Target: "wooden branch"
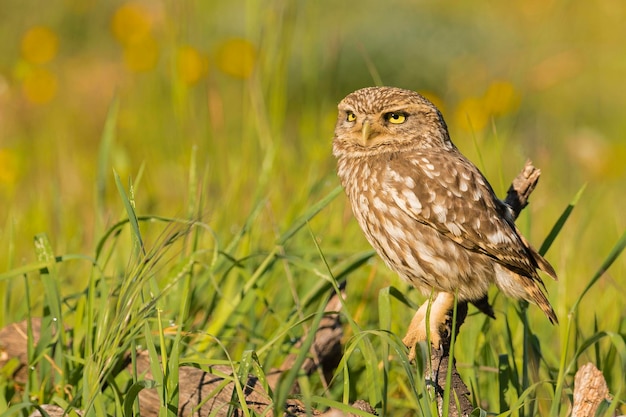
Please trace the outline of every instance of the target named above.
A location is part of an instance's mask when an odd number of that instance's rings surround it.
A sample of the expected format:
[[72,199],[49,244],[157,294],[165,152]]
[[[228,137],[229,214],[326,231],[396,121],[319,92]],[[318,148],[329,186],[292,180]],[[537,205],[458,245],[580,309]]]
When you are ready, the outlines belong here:
[[539,180],[541,172],[538,168],[534,167],[531,161],[527,160],[523,169],[512,182],[507,192],[507,196],[504,202],[511,207],[514,217],[517,218],[523,209],[527,206],[530,195],[534,190]]
[[[440,416],[443,412],[444,388],[446,386],[446,379],[449,366],[452,366],[451,383],[452,392],[450,394],[448,408],[450,417],[469,416],[473,410],[469,397],[470,391],[461,378],[456,368],[455,361],[450,364],[450,347],[452,332],[452,312],[449,312],[445,325],[440,327],[439,331],[442,338],[442,347],[438,349],[432,349],[430,362],[426,367],[425,377],[436,393]],[[512,182],[504,201],[511,209],[514,218],[518,217],[522,209],[528,205],[528,201],[539,180],[541,171],[533,166],[531,161],[527,161],[523,169]],[[467,302],[460,302],[457,306],[457,314],[455,334],[458,336],[459,331],[467,315]],[[455,406],[458,400],[459,409]]]
[[579,368],[575,376],[574,385],[574,403],[572,413],[572,417],[581,417],[594,416],[601,403],[608,398],[609,390],[606,382],[601,371],[599,371],[592,363],[588,363]]

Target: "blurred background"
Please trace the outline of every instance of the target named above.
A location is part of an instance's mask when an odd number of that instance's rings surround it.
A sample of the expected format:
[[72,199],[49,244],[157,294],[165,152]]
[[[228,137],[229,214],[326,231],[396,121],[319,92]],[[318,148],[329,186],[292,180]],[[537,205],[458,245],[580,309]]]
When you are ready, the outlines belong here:
[[[337,102],[349,92],[370,85],[392,85],[420,91],[441,108],[457,146],[480,167],[501,197],[528,157],[542,170],[541,180],[519,225],[537,247],[580,188],[588,184],[570,220],[547,255],[560,275],[560,284],[548,283],[552,299],[559,299],[559,312],[563,315],[626,228],[626,129],[624,84],[626,79],[626,4],[619,0],[580,1],[530,0],[508,2],[370,1],[129,1],[61,0],[54,2],[4,0],[0,17],[0,257],[1,272],[36,260],[31,238],[38,233],[47,233],[57,253],[92,253],[100,234],[125,213],[113,181],[113,168],[125,182],[141,177],[134,189],[138,213],[184,217],[189,199],[189,169],[194,148],[202,181],[197,193],[204,199],[204,218],[224,241],[242,225],[259,199],[267,198],[261,224],[256,225],[254,247],[272,246],[276,235],[306,209],[338,185],[331,149]],[[342,194],[311,226],[323,249],[350,252],[368,248]],[[609,328],[623,320],[626,262],[622,256],[590,294],[616,306],[601,311]],[[116,99],[120,107],[111,148],[100,149],[107,113]],[[87,278],[69,275],[67,285],[82,288]],[[3,322],[15,320],[10,302],[4,307]],[[397,279],[382,267],[378,273]]]

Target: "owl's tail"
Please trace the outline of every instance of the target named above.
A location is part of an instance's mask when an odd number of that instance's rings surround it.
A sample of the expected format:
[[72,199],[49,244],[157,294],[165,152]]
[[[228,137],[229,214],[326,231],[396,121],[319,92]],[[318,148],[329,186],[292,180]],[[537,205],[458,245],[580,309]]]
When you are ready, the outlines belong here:
[[545,314],[548,318],[552,324],[558,324],[558,319],[550,303],[545,295],[539,286],[536,281],[529,281],[525,289],[528,295],[528,300],[536,304]]
[[[545,286],[538,274],[534,271],[534,276],[530,277],[518,277],[518,281],[520,278],[524,284],[524,288],[528,296],[528,300],[538,305],[553,324],[558,324],[558,320],[556,315],[546,296],[541,290],[540,285],[545,291]],[[515,228],[518,235],[535,262],[538,268],[546,273],[551,277],[556,280],[558,279],[555,270],[547,260],[535,249],[530,244],[521,234],[517,228]]]
[[516,227],[516,231],[522,242],[526,247],[528,251],[537,265],[538,268],[546,273],[554,279],[558,281],[557,275],[554,269],[548,261],[523,237]]
[[554,311],[542,289],[545,288],[541,279],[537,272],[533,271],[527,275],[522,275],[518,273],[507,269],[495,263],[496,278],[495,283],[505,294],[513,298],[522,298],[537,305],[545,314],[553,324],[558,324],[558,320]]

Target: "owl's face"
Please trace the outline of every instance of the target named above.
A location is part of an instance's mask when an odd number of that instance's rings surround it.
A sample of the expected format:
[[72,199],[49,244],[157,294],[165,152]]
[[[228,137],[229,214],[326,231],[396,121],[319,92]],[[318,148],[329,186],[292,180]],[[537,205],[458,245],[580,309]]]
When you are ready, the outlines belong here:
[[389,87],[371,87],[358,90],[344,98],[338,105],[338,117],[335,130],[334,147],[337,156],[345,152],[354,154],[392,152],[410,149],[439,147],[447,148],[452,147],[444,120],[437,108],[429,101],[417,93],[412,91]]

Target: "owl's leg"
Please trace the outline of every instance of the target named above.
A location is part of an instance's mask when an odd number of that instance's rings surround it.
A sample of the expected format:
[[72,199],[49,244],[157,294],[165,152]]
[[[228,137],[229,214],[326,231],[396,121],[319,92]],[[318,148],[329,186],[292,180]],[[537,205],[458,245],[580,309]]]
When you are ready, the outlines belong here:
[[[429,335],[431,343],[435,348],[439,348],[441,344],[441,336],[439,332],[440,325],[445,323],[448,312],[454,308],[454,295],[449,293],[440,292],[434,300],[423,303],[417,311],[412,320],[406,335],[403,339],[403,343],[410,348],[409,359],[412,360],[415,358],[415,345],[421,341],[427,341]],[[430,335],[427,334],[426,323],[426,319],[430,303],[429,327]]]
[[410,353],[409,357],[412,361],[414,357],[414,352],[415,346],[418,342],[426,340],[425,318],[430,301],[430,300],[423,303],[416,312],[410,323],[406,336],[403,339],[403,343],[410,348]]

